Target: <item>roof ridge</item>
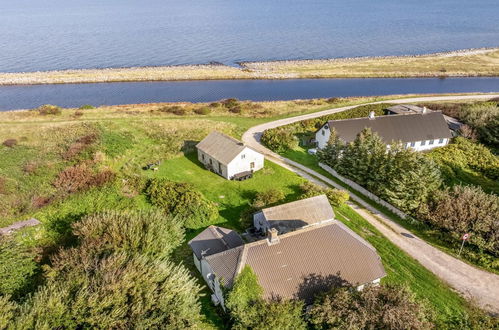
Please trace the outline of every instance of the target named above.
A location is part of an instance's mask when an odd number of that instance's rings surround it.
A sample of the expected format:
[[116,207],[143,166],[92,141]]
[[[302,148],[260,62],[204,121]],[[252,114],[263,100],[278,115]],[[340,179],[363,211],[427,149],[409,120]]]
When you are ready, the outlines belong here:
[[[425,115],[425,116],[433,114],[438,114],[438,113],[442,114],[442,112],[438,110],[432,110],[431,112],[425,113],[418,113],[402,114],[398,114],[384,115],[376,116],[375,119],[387,118],[402,117],[418,116]],[[365,119],[371,120],[373,120],[368,117],[358,117],[354,118],[341,119],[333,120],[328,120],[327,123],[332,122],[348,121],[359,120],[367,120]]]
[[244,246],[243,244],[242,254],[241,252],[238,259],[237,266],[235,272],[234,277],[238,275],[242,270],[246,262],[246,261],[248,250],[247,244],[245,244]]
[[286,203],[273,206],[265,208],[259,211],[263,211],[278,208],[286,206],[288,206],[291,204],[295,204],[302,203],[306,201],[309,201],[313,199],[321,199],[326,198],[327,200],[327,196],[325,194],[321,194],[319,195],[310,197],[293,201]]
[[224,133],[220,132],[216,130],[213,130],[210,134],[214,133],[231,140],[236,143],[240,145],[245,146],[244,142],[241,141],[231,136]]

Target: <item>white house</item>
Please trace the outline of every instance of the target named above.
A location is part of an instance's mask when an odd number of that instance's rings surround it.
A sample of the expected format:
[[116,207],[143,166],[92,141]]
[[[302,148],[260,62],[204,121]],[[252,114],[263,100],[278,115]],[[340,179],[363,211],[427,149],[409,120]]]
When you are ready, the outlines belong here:
[[264,156],[241,142],[227,135],[214,131],[196,145],[199,161],[204,164],[206,168],[216,173],[229,180],[241,180],[252,176],[252,173],[264,167]]
[[442,113],[435,111],[430,112],[422,111],[421,113],[413,114],[399,114],[376,117],[372,111],[368,118],[358,118],[342,120],[331,120],[324,124],[315,134],[318,149],[324,148],[327,144],[330,136],[330,130],[334,128],[340,139],[347,143],[351,142],[356,138],[357,134],[365,128],[370,128],[374,133],[375,131],[388,146],[391,142],[400,141],[407,148],[411,148],[417,151],[423,151],[447,145],[452,137],[452,134]]

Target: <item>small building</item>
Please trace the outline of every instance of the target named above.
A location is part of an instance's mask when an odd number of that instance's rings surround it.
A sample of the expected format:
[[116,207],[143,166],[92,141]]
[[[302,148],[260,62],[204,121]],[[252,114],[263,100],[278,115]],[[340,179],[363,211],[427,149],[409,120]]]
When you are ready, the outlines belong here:
[[319,224],[334,220],[334,212],[325,194],[313,197],[296,201],[289,203],[263,209],[253,215],[253,222],[255,229],[265,234],[269,230],[273,228],[277,230],[279,234],[283,234],[287,232],[313,225]]
[[[213,292],[212,302],[224,305],[223,287],[227,289],[231,288],[236,277],[246,265],[250,266],[256,274],[266,300],[275,297],[301,299],[308,304],[312,303],[316,294],[326,291],[333,286],[348,283],[360,290],[367,284],[378,284],[386,274],[380,258],[375,248],[339,221],[334,220],[279,235],[275,228],[269,229],[267,238],[250,243],[238,245],[241,241],[233,238],[233,232],[227,229],[219,229],[226,234],[217,235],[203,232],[189,242],[194,254],[195,261],[199,267],[204,279]],[[213,254],[209,252],[202,253],[201,247],[218,252]]]
[[370,113],[369,117],[340,120],[331,120],[324,124],[316,133],[316,138],[318,149],[324,148],[327,144],[330,136],[330,130],[334,128],[340,139],[347,143],[354,141],[358,134],[365,128],[369,128],[380,136],[383,141],[388,145],[394,142],[400,141],[407,148],[411,148],[417,151],[423,151],[447,145],[452,137],[451,132],[442,113],[435,111],[430,112],[426,111],[422,111],[421,113],[388,115],[384,116],[375,116],[374,112]]
[[[386,109],[388,115],[399,114],[421,114],[425,113],[434,112],[434,111],[427,108],[409,104],[399,104]],[[443,115],[446,122],[450,130],[456,132],[460,129],[463,124],[455,118],[445,115]]]
[[264,164],[264,155],[245,145],[241,142],[227,135],[214,131],[196,145],[199,160],[205,167],[213,172],[218,174],[227,179],[232,180],[242,180],[251,177],[254,172],[263,168]]

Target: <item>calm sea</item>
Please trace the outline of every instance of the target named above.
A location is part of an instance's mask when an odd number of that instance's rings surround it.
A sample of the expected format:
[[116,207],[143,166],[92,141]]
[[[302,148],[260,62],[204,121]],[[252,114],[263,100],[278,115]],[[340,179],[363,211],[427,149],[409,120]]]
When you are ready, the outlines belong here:
[[80,68],[91,68],[191,64],[207,63],[212,61],[233,64],[239,61],[290,59],[303,59],[360,56],[415,54],[478,47],[499,46],[499,0],[250,0],[10,0],[0,0],[0,71],[9,72]]

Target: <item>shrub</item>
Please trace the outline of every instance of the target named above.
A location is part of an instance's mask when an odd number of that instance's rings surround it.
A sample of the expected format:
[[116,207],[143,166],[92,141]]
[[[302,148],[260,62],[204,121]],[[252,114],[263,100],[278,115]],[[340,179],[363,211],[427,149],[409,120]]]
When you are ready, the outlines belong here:
[[32,282],[35,273],[37,269],[37,265],[34,259],[35,255],[13,239],[15,238],[0,235],[0,297],[3,295],[19,295],[25,293]]
[[427,329],[432,327],[430,311],[423,305],[416,302],[413,294],[405,288],[391,285],[383,285],[378,287],[369,286],[361,291],[349,288],[334,288],[328,293],[318,299],[309,312],[309,320],[314,329],[406,329],[409,325],[409,329]]
[[229,112],[233,113],[238,114],[242,113],[242,109],[243,110],[241,106],[235,106],[230,108],[229,107]]
[[83,105],[79,107],[80,110],[95,109],[95,107],[91,105],[87,104]]
[[186,115],[187,111],[185,108],[177,105],[172,105],[174,106],[165,106],[159,109],[159,111],[164,112],[171,113],[180,116]]
[[344,190],[335,189],[322,187],[308,181],[300,185],[300,189],[303,193],[302,198],[307,198],[316,196],[324,194],[326,195],[330,203],[335,206],[340,206],[346,203],[349,199],[349,193]]
[[138,253],[156,258],[161,258],[169,256],[173,250],[179,246],[183,241],[184,237],[184,231],[180,223],[171,216],[167,215],[157,209],[150,211],[111,211],[103,212],[88,216],[82,220],[73,224],[73,233],[85,244],[93,246],[95,250],[99,250],[111,252],[118,252],[123,251],[131,253]]
[[188,228],[195,229],[204,227],[213,223],[218,217],[218,211],[216,204],[204,198],[204,196],[191,185],[186,183],[179,183],[163,179],[151,179],[148,183],[146,190],[146,194],[152,204],[163,209],[170,214],[180,217],[184,221],[184,225]]
[[117,329],[132,328],[161,328],[174,329],[199,328],[201,324],[199,297],[200,288],[184,267],[165,259],[153,259],[139,255],[128,255],[124,253],[113,254],[97,259],[90,251],[74,248],[62,252],[48,271],[49,275],[48,283],[35,293],[22,307],[22,311],[15,321],[19,328],[34,329],[72,329],[95,328]]
[[74,166],[68,167],[59,173],[53,184],[58,189],[66,193],[73,193],[86,190],[95,187],[102,186],[111,182],[115,178],[115,174],[109,170],[105,170],[94,173],[94,172],[87,164],[83,163]]
[[12,148],[18,144],[18,141],[15,139],[8,139],[4,141],[3,142],[2,144],[7,147]]
[[276,189],[270,189],[266,191],[258,192],[255,198],[252,203],[252,207],[257,210],[261,209],[265,207],[273,205],[281,201],[285,198],[285,194],[280,190]]
[[272,150],[278,152],[283,152],[287,150],[296,148],[298,145],[298,140],[295,136],[292,130],[288,127],[279,127],[273,129],[265,130],[261,138],[261,142],[266,146]]
[[209,107],[212,108],[217,108],[222,106],[223,105],[219,102],[213,102],[209,104]]
[[427,219],[431,224],[439,228],[445,229],[449,236],[458,241],[464,233],[470,233],[469,242],[487,251],[499,256],[499,224],[497,220],[499,217],[499,197],[494,195],[490,195],[483,192],[481,188],[470,186],[455,186],[451,189],[448,189],[437,194],[433,201],[429,203],[429,211]]
[[63,153],[62,158],[68,160],[74,159],[77,156],[81,154],[85,151],[89,151],[90,147],[98,140],[98,135],[93,133],[81,137],[77,139],[74,143],[70,144],[67,150]]
[[220,102],[220,104],[221,104],[227,108],[230,109],[240,105],[240,102],[235,98],[229,98]]
[[48,105],[43,105],[35,109],[40,115],[60,115],[61,113],[62,112],[60,107],[53,105],[52,105],[46,104]]
[[330,97],[332,98],[328,98],[326,101],[326,102],[331,104],[338,103],[340,100],[341,102],[341,99],[337,97]]
[[39,166],[39,164],[33,161],[30,161],[23,165],[23,172],[27,174],[31,174],[35,173]]
[[36,209],[38,209],[43,207],[51,203],[53,198],[49,197],[40,196],[36,196],[32,198],[32,206]]
[[76,118],[82,117],[84,113],[81,111],[78,110],[74,112],[73,117]]
[[211,113],[211,109],[207,107],[203,107],[201,108],[197,108],[193,111],[197,114],[202,115],[209,115]]

